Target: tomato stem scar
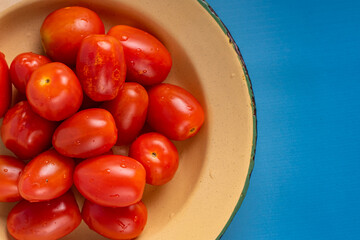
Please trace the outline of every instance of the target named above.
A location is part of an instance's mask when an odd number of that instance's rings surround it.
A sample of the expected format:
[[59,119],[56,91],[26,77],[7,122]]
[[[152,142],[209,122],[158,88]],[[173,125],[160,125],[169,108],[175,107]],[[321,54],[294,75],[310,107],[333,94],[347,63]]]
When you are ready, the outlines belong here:
[[153,153],[151,154],[153,158],[156,158],[157,154],[155,152],[151,152]]

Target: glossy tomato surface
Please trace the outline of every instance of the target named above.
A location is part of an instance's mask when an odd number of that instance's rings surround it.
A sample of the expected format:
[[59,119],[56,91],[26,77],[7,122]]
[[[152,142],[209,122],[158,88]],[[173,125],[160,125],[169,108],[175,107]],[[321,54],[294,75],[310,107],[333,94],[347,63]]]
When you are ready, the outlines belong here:
[[4,55],[1,51],[0,54],[0,118],[3,117],[10,106],[12,96],[11,81],[9,75],[9,69]]
[[125,80],[126,72],[126,66],[123,48],[119,41],[115,37],[104,35],[91,35],[83,39],[78,53],[76,65],[76,71],[85,93],[94,101],[105,101],[115,99]]
[[75,199],[71,192],[68,192],[58,198],[48,201],[33,203],[23,200],[18,203],[10,212],[7,219],[7,228],[9,232],[15,239],[28,240],[56,240],[72,232],[81,223],[81,214]]
[[76,166],[74,173],[74,184],[82,195],[87,199],[102,206],[117,207],[124,207],[135,203],[141,200],[146,182],[146,173],[144,167],[137,161],[129,157],[118,155],[105,155],[103,156],[95,157],[83,161]]
[[26,95],[28,100],[34,111],[44,118],[53,121],[58,121],[66,119],[75,113],[81,106],[83,98],[83,92],[79,80],[73,71],[63,63],[57,62],[53,62],[44,65],[35,70],[31,76],[26,88]]
[[161,134],[153,132],[147,133],[140,136],[131,144],[129,152],[129,156],[135,159],[141,163],[144,167],[146,171],[146,183],[154,185],[162,185],[170,181],[174,176],[178,168],[179,160],[178,152],[174,144],[167,138]]
[[117,240],[128,239],[133,239],[140,235],[144,228],[146,224],[147,220],[147,209],[143,202],[139,202],[129,206],[116,208],[106,207],[91,202],[87,200],[85,200],[82,210],[82,215],[83,219],[90,229],[95,231],[103,236],[108,238]]
[[0,202],[13,202],[21,200],[22,198],[19,193],[18,188],[18,180],[23,169],[25,165],[23,161],[11,156],[0,155]]
[[149,99],[149,103],[147,121],[154,130],[173,140],[185,140],[195,135],[200,129],[204,121],[204,110],[200,104],[194,96],[183,88],[171,84],[163,83],[153,87],[148,91]]
[[133,82],[126,82],[116,98],[113,100],[105,102],[102,107],[108,110],[113,116],[115,120],[118,131],[118,136],[117,145],[123,145],[130,144],[139,134],[145,123],[148,105],[148,96],[147,92],[144,87],[137,83]]
[[110,112],[106,110],[98,108],[89,109],[83,110],[75,114],[61,123],[54,133],[52,141],[53,145],[58,152],[65,156],[79,158],[87,158],[100,155],[108,151],[113,147],[117,140],[117,130],[115,122]]
[[120,41],[124,48],[125,55],[127,66],[127,81],[134,81],[144,85],[152,85],[160,83],[165,80],[171,69],[172,63],[171,55],[164,45],[154,36],[140,29],[124,25],[118,25],[113,27],[109,30],[108,35],[114,36]]
[[25,52],[27,53],[22,53],[16,56],[13,60],[10,65],[10,72],[11,80],[13,84],[19,92],[25,94],[27,82],[29,81],[30,77],[34,70],[43,65],[51,62],[51,60],[45,56],[30,52]]
[[98,15],[93,11],[87,8],[76,6],[67,7],[56,10],[48,15],[45,19],[40,30],[41,39],[43,47],[47,55],[54,61],[58,61],[71,66],[75,66],[77,53],[83,38],[91,34],[105,34],[104,25]]
[[30,104],[26,101],[21,101],[12,107],[5,115],[1,128],[1,137],[5,146],[21,159],[29,159],[34,157],[51,147],[52,136],[57,126],[56,122],[49,121],[36,114],[31,108]]
[[31,202],[35,202],[54,199],[62,195],[69,190],[73,183],[73,173],[75,164],[73,159],[63,156],[58,153],[53,148],[40,154],[29,162],[26,165],[19,179],[18,188],[21,196],[25,199]]

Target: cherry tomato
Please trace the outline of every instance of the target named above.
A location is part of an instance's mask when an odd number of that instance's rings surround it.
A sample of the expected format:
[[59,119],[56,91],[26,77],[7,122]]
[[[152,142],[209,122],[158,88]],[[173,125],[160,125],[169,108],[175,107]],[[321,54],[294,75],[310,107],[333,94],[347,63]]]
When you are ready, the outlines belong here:
[[81,106],[83,98],[83,92],[79,80],[73,71],[68,67],[62,63],[58,62],[52,62],[44,65],[35,70],[31,76],[26,88],[26,95],[30,104],[35,112],[44,118],[53,121],[59,121],[67,118],[74,114]]
[[98,108],[89,109],[83,110],[75,114],[61,123],[54,133],[52,143],[56,150],[60,153],[65,156],[79,158],[88,158],[102,154],[108,151],[113,147],[117,140],[117,131],[115,122],[110,112],[106,110]]
[[25,163],[18,159],[10,156],[0,155],[0,202],[13,202],[21,200],[22,198],[19,193],[18,188],[18,180],[20,175],[23,170]]
[[0,118],[3,117],[10,106],[12,96],[11,81],[9,77],[9,69],[5,59],[4,53],[0,52]]
[[130,26],[122,25],[113,26],[107,34],[115,37],[120,40],[124,48],[125,57],[127,66],[127,81],[134,81],[144,85],[152,85],[160,83],[165,80],[171,69],[172,63],[171,55],[164,45],[156,38],[150,34],[142,30]]
[[147,133],[140,136],[131,144],[129,152],[129,156],[135,159],[141,163],[144,167],[146,171],[146,183],[154,185],[162,185],[170,181],[174,176],[178,167],[179,161],[178,151],[173,143],[169,139],[162,135],[158,133],[153,132],[151,133]]
[[40,32],[42,44],[47,55],[54,61],[58,61],[66,64],[70,66],[75,66],[77,53],[83,38],[91,34],[105,34],[104,25],[98,15],[93,11],[83,7],[73,6],[71,7],[67,7],[56,10],[48,15],[45,19],[41,27]]
[[91,35],[83,39],[78,53],[76,67],[76,71],[85,93],[94,101],[105,101],[115,99],[125,80],[126,72],[126,66],[123,48],[119,41],[115,37],[104,35]]
[[81,222],[81,216],[79,208],[73,195],[71,192],[68,192],[58,198],[52,200],[34,203],[23,200],[16,204],[9,214],[7,220],[7,228],[9,232],[15,239],[28,240],[56,240],[72,232]]
[[63,156],[58,153],[53,149],[52,149],[42,153],[30,161],[25,167],[19,179],[18,186],[20,194],[23,198],[31,202],[35,202],[54,199],[62,195],[69,190],[73,183],[73,179],[72,176],[75,164],[73,159]]
[[152,128],[157,132],[161,133],[172,140],[184,140],[193,136],[199,131],[204,121],[204,112],[202,107],[193,95],[181,87],[170,84],[163,83],[153,87],[148,91],[149,101],[147,121]]
[[125,207],[114,208],[110,207],[105,207],[89,201],[85,200],[82,210],[82,216],[85,222],[90,228],[101,235],[110,239],[118,240],[127,239],[133,239],[140,235],[144,228],[146,224],[147,220],[147,209],[145,205],[141,201],[132,205]]
[[21,159],[31,159],[50,147],[52,136],[57,126],[57,122],[52,122],[45,119],[34,113],[27,101],[21,101],[12,107],[5,115],[1,128],[1,137],[5,146]]
[[24,93],[25,95],[27,82],[28,82],[33,71],[37,69],[39,67],[47,63],[49,63],[52,61],[50,59],[44,56],[30,52],[26,52],[28,53],[22,53],[15,57],[10,66],[10,72],[11,80],[13,84],[17,89],[20,93]]
[[108,110],[113,116],[115,120],[118,131],[118,136],[117,145],[121,145],[130,144],[138,135],[144,125],[146,119],[146,115],[148,106],[148,97],[147,92],[144,87],[137,83],[131,82],[126,82],[123,87],[123,88],[115,99],[104,103],[102,107]]
[[87,199],[102,206],[115,207],[122,207],[131,205],[141,200],[146,182],[146,173],[144,167],[136,160],[125,156],[117,155],[103,155],[105,156],[94,157],[81,162],[76,167],[74,173],[74,184],[82,195]]

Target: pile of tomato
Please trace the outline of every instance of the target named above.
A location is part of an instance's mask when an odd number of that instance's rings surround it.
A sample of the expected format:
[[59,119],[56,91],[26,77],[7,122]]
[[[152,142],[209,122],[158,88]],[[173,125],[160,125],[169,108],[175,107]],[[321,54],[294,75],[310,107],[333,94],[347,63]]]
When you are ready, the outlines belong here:
[[[178,86],[164,82],[172,68],[172,58],[165,46],[154,36],[140,29],[123,25],[115,25],[105,34],[104,24],[98,15],[88,8],[73,6],[56,10],[48,15],[43,22],[40,29],[41,40],[46,56],[30,52],[18,54],[9,66],[0,52],[0,117],[4,117],[1,127],[1,138],[4,144],[15,156],[0,155],[0,202],[18,202],[9,213],[7,220],[7,230],[14,238],[24,240],[59,239],[76,229],[82,220],[94,231],[110,239],[132,239],[141,234],[147,221],[147,208],[141,200],[146,184],[163,185],[173,178],[178,168],[179,156],[173,141],[182,141],[194,136],[200,129],[204,121],[204,111],[198,101],[186,90]],[[84,198],[84,204],[80,210],[71,189],[73,185]],[[128,156],[113,154],[113,146],[128,146]],[[16,102],[11,103],[13,85],[17,92]]]

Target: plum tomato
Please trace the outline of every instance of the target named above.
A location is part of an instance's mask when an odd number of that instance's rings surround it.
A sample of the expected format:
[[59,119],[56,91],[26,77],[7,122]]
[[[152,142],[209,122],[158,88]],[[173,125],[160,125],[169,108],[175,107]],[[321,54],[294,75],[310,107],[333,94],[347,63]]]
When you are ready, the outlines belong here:
[[1,137],[4,145],[18,157],[24,160],[32,158],[51,147],[51,142],[52,136],[57,126],[56,122],[49,121],[36,114],[31,108],[30,104],[26,101],[21,101],[12,107],[5,115],[1,128]]
[[111,208],[113,207],[105,207],[89,201],[85,200],[82,210],[82,215],[83,219],[89,228],[93,230],[101,235],[110,239],[118,240],[129,239],[133,239],[141,234],[146,224],[147,220],[147,209],[144,203],[141,201],[132,205],[125,207]]
[[137,83],[133,82],[126,82],[116,98],[113,100],[105,102],[102,107],[108,110],[113,116],[115,120],[118,131],[118,136],[117,145],[124,145],[129,144],[136,138],[143,127],[146,119],[146,115],[148,106],[148,96],[147,92],[144,87]]
[[131,205],[141,200],[146,182],[146,173],[144,167],[137,161],[129,157],[118,155],[104,155],[85,160],[77,165],[74,172],[74,184],[81,194],[87,199],[102,206],[115,207],[122,207]]
[[72,7],[67,7],[56,10],[47,16],[42,24],[40,31],[41,39],[43,47],[47,55],[54,61],[58,61],[70,66],[75,66],[77,53],[83,38],[91,34],[104,34],[105,32],[104,25],[99,16],[93,11],[87,8],[76,6],[70,6]]
[[51,60],[45,56],[30,52],[25,52],[27,53],[22,53],[16,56],[13,60],[10,65],[10,72],[11,80],[16,89],[21,93],[25,94],[27,82],[28,82],[33,71],[37,69],[39,67],[47,63],[51,63]]
[[172,59],[170,53],[162,43],[154,36],[140,29],[124,25],[118,25],[113,27],[109,30],[108,34],[117,38],[123,46],[124,50],[127,67],[127,81],[134,81],[146,86],[160,83],[166,79],[172,67]]
[[94,101],[105,101],[114,99],[117,95],[122,86],[125,81],[126,71],[126,66],[123,48],[119,41],[114,37],[106,35],[90,35],[83,39],[79,49],[76,65],[76,72],[78,76],[85,93]]
[[173,140],[185,140],[195,135],[200,129],[204,121],[204,111],[201,105],[193,95],[184,89],[178,86],[166,83],[162,83],[153,87],[148,91],[149,99],[149,104],[148,108],[147,121],[149,124],[155,131],[160,133]]
[[62,195],[69,190],[73,183],[73,173],[75,164],[73,159],[61,155],[53,149],[47,151],[40,154],[36,157],[28,162],[19,178],[18,187],[21,196],[25,199],[31,202],[35,202],[54,199]]
[[4,55],[1,51],[0,54],[0,118],[3,117],[10,106],[11,102],[12,94],[12,89],[11,82],[9,74],[9,69]]
[[108,151],[113,147],[117,140],[117,128],[113,116],[106,110],[98,108],[93,108],[84,110],[83,110],[75,114],[61,123],[54,133],[52,141],[54,147],[59,153],[65,156],[77,158],[87,158],[100,155]]
[[179,157],[178,152],[174,144],[167,138],[161,134],[154,132],[150,132],[152,133],[147,133],[140,136],[131,144],[129,151],[129,157],[133,158],[140,162],[144,167],[146,171],[146,183],[153,185],[162,185],[170,181],[174,176],[178,167],[179,161]]
[[82,103],[83,97],[83,92],[79,80],[73,71],[63,63],[57,62],[53,62],[44,65],[35,70],[31,76],[26,88],[26,96],[33,110],[41,116],[51,121],[58,121],[66,119],[78,111]]
[[47,201],[32,203],[28,201],[24,200],[21,201],[14,206],[10,212],[7,219],[7,227],[8,231],[15,239],[28,240],[55,240],[65,236],[75,230],[81,222],[81,214],[75,198],[71,192],[68,192],[58,198]]
[[22,198],[19,193],[18,188],[18,180],[21,173],[25,165],[23,161],[11,156],[0,155],[0,202],[13,202],[21,200]]

